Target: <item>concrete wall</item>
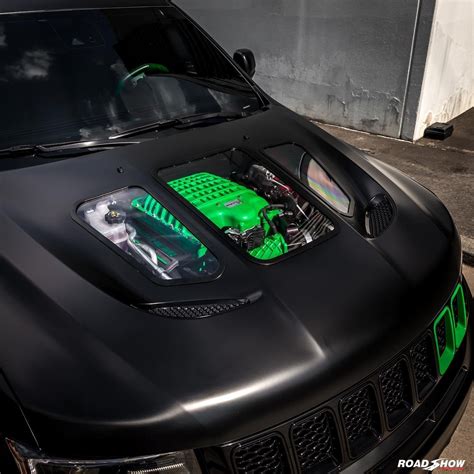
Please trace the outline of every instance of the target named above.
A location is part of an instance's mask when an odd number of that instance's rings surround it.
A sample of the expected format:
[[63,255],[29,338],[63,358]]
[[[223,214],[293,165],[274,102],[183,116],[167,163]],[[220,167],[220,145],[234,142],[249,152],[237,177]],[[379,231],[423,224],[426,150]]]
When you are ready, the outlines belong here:
[[414,135],[415,139],[422,137],[426,127],[435,122],[446,122],[474,106],[474,0],[437,0],[430,43]]
[[[193,17],[230,53],[240,47],[249,47],[257,54],[257,82],[271,95],[294,110],[304,115],[327,122],[398,138],[402,133],[404,113],[411,114],[411,124],[403,133],[409,138],[415,127],[414,115],[418,109],[419,93],[413,93],[408,108],[406,98],[410,99],[409,80],[421,86],[426,54],[417,54],[414,48],[421,7],[434,4],[434,0],[174,0]],[[430,8],[425,8],[425,20],[431,24]],[[413,56],[419,62],[418,67],[410,68]],[[427,42],[420,38],[420,49],[427,48]]]

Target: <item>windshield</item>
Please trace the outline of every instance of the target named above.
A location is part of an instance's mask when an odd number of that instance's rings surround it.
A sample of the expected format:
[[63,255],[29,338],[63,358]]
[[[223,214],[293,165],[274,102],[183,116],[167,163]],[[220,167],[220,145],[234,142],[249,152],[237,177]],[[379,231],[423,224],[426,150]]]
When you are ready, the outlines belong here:
[[259,108],[259,100],[252,87],[238,71],[200,31],[174,7],[154,8],[134,8],[47,12],[0,15],[0,148],[29,144],[44,144],[80,140],[99,140],[154,122],[192,115],[219,113],[228,114],[251,113]]

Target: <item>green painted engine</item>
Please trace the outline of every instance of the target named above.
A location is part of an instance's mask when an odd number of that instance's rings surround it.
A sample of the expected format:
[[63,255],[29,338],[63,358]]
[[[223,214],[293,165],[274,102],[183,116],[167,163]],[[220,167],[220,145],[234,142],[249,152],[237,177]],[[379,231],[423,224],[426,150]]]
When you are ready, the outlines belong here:
[[[269,261],[312,242],[335,230],[331,221],[280,179],[263,166],[254,164],[235,173],[236,181],[206,172],[190,174],[167,182],[170,186],[218,228],[239,247],[258,260]],[[208,254],[207,248],[188,231],[181,223],[149,194],[135,198],[131,204],[133,208],[151,217],[158,223],[171,230],[182,245],[189,246],[196,251],[199,258]]]
[[259,195],[253,190],[232,181],[213,174],[203,172],[181,178],[168,183],[171,187],[188,201],[228,236],[246,250],[251,255],[260,260],[269,260],[285,254],[288,250],[286,242],[282,234],[272,232],[269,223],[282,211],[278,210],[266,210],[269,206],[268,201]]

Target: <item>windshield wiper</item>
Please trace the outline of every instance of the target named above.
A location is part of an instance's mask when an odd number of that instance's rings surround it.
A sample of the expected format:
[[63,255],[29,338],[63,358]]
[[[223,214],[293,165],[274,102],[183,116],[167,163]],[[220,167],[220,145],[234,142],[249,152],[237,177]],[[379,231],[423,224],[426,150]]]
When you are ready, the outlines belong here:
[[91,153],[121,146],[124,146],[141,143],[137,141],[125,141],[93,140],[91,141],[83,141],[67,142],[51,144],[25,145],[14,146],[2,149],[0,149],[0,157],[10,157],[35,156],[45,157],[52,156],[75,155],[80,154]]
[[217,122],[234,120],[246,117],[247,115],[244,110],[242,113],[221,113],[223,112],[216,113],[196,114],[177,118],[169,120],[153,122],[145,125],[129,129],[109,137],[112,140],[129,137],[152,131],[158,131],[173,128],[181,129],[190,128],[204,122],[212,120]]
[[161,121],[151,122],[151,123],[136,127],[134,127],[109,137],[110,140],[114,140],[133,136],[148,132],[153,131],[163,130],[168,128],[172,128],[181,123],[178,119],[173,119],[171,120]]

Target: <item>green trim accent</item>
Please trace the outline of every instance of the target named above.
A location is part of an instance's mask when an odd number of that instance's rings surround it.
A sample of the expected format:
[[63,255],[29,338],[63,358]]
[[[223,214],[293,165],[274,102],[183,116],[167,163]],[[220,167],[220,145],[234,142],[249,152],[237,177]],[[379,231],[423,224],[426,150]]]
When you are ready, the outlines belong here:
[[[463,288],[461,284],[458,284],[451,298],[451,302],[450,304],[453,321],[455,340],[456,344],[456,348],[459,348],[466,334],[467,330],[467,311],[464,294]],[[455,316],[456,312],[456,307],[457,305],[457,325],[456,322]]]
[[[455,351],[455,343],[453,323],[451,311],[447,305],[442,311],[435,321],[433,327],[436,349],[438,365],[438,369],[441,376],[447,371],[454,357]],[[445,321],[446,331],[446,346],[443,352],[441,354],[437,337],[437,327],[443,320]]]

